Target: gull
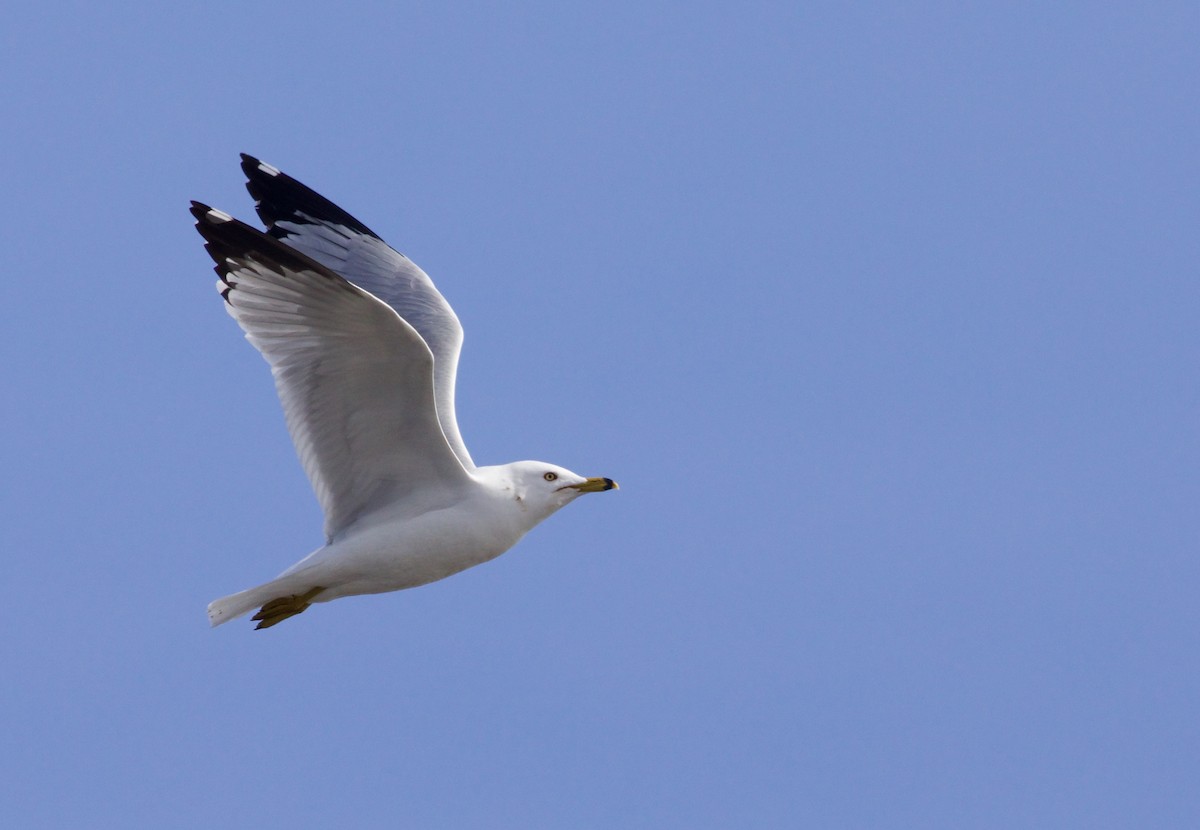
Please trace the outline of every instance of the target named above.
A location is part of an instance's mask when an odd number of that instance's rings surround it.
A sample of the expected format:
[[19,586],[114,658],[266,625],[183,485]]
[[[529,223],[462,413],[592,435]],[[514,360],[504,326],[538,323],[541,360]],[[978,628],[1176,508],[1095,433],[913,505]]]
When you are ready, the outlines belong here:
[[458,317],[424,272],[349,213],[271,165],[243,153],[241,165],[266,233],[204,204],[192,201],[191,213],[213,261],[225,307],[270,366],[291,438],[324,513],[325,544],[269,582],[211,602],[207,612],[214,627],[256,609],[257,629],[268,628],[319,603],[354,595],[390,592],[430,583],[497,557],[517,543],[532,528],[582,494],[618,488],[609,477],[583,477],[563,467],[535,460],[476,467],[464,444],[455,418],[455,376],[463,336]]

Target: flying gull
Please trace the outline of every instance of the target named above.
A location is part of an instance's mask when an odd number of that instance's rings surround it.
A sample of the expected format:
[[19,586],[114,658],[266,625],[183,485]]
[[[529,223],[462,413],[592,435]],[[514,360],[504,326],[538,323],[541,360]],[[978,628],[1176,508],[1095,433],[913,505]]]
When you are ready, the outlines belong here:
[[256,609],[257,628],[268,628],[317,604],[352,595],[389,592],[426,584],[495,558],[516,544],[529,530],[580,495],[618,487],[610,478],[583,476],[546,462],[522,461],[496,466],[475,466],[459,433],[454,409],[455,377],[463,333],[458,318],[426,274],[361,222],[308,187],[258,159],[243,154],[242,167],[266,233],[196,201],[191,210],[215,267],[226,308],[270,365],[294,445],[324,512],[326,543],[272,581],[212,602],[207,608],[211,625],[219,625]]

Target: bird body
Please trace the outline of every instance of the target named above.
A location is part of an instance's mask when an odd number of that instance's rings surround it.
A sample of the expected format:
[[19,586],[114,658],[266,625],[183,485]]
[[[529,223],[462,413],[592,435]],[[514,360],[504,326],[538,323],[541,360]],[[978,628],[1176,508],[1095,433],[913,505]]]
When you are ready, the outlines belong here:
[[564,468],[536,460],[476,468],[460,436],[454,413],[454,385],[462,332],[457,317],[423,271],[342,209],[269,165],[243,155],[249,189],[268,228],[266,234],[205,205],[193,202],[192,212],[221,279],[218,285],[228,310],[269,363],[297,451],[325,513],[326,544],[271,581],[209,604],[210,624],[218,625],[260,607],[258,628],[266,628],[304,611],[312,604],[354,595],[395,591],[435,581],[491,559],[511,548],[535,525],[583,493],[616,488],[610,478],[580,476]]
[[[366,517],[357,525],[349,528],[335,540],[310,554],[272,581],[212,603],[209,608],[210,621],[216,625],[246,613],[275,597],[299,594],[318,586],[324,589],[312,602],[325,602],[346,596],[396,591],[431,583],[492,559],[509,550],[534,526],[581,492],[570,489],[557,500],[530,498],[529,489],[518,474],[526,469],[543,478],[547,470],[570,476],[569,472],[542,462],[519,462],[513,465],[478,468],[479,482],[465,489],[460,498],[440,504],[401,503]],[[467,524],[461,519],[466,513],[476,518]],[[528,483],[536,487],[538,479]]]

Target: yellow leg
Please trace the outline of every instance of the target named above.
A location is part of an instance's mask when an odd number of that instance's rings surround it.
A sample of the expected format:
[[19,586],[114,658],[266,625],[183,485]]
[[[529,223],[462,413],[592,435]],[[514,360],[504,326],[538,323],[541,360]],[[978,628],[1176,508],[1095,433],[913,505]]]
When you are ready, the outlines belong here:
[[274,599],[264,604],[257,614],[253,615],[252,620],[260,621],[255,630],[268,628],[288,618],[299,614],[306,610],[311,604],[311,600],[326,589],[322,587],[315,587],[304,593],[286,596]]

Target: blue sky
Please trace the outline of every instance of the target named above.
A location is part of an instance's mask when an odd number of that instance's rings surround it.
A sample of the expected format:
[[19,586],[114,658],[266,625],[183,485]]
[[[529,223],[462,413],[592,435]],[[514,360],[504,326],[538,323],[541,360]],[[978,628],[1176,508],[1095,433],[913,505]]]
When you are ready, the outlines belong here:
[[[0,810],[12,827],[305,826],[509,828],[900,827],[1193,827],[1200,823],[1200,588],[1197,179],[1198,11],[1194,3],[612,4],[119,4],[56,3],[7,10],[0,40],[1,233],[9,310],[0,332],[3,553]],[[266,367],[224,312],[186,206],[193,197],[253,219],[237,162],[239,151],[259,155],[339,202],[427,270],[456,309],[467,331],[458,386],[460,426],[478,462],[541,458],[621,481],[622,490],[575,503],[496,561],[420,590],[326,604],[265,633],[240,622],[210,631],[203,610],[209,599],[264,581],[321,543],[321,516],[288,440]]]

